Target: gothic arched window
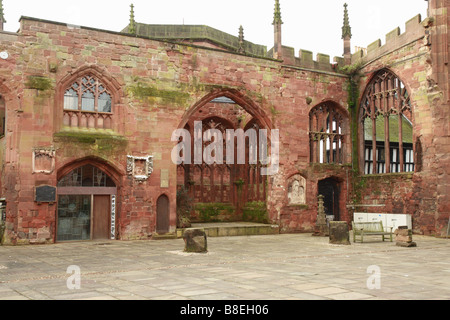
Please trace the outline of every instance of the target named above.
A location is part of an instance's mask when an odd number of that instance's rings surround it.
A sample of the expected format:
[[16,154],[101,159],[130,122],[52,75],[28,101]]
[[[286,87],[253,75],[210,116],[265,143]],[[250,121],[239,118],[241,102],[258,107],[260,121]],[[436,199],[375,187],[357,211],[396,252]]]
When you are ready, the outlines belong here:
[[63,121],[65,126],[84,128],[111,129],[113,109],[112,96],[106,87],[93,75],[87,74],[76,79],[70,86],[66,88],[64,96],[64,112]]
[[311,162],[314,163],[342,164],[346,162],[345,145],[345,136],[347,132],[345,117],[338,109],[334,103],[327,102],[319,105],[312,109],[310,113],[310,152]]
[[406,172],[414,172],[415,166],[413,139],[412,109],[409,94],[403,83],[395,74],[388,70],[381,70],[376,74],[368,85],[362,100],[362,104],[360,110],[360,121],[361,127],[360,136],[363,143],[362,149],[364,153],[364,174],[376,174]]

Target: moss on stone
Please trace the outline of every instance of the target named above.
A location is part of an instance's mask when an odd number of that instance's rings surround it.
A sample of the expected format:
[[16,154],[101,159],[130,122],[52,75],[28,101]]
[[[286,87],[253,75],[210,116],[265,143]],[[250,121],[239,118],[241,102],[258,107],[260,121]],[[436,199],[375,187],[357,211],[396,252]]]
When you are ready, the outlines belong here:
[[181,91],[167,90],[160,89],[153,87],[139,81],[136,85],[129,86],[127,89],[129,93],[133,95],[133,97],[143,100],[144,99],[156,98],[160,98],[165,103],[174,103],[178,104],[183,105],[187,102],[190,97],[189,93]]
[[66,131],[65,131],[54,134],[55,141],[62,144],[66,144],[72,146],[67,150],[73,150],[77,148],[88,148],[92,151],[100,155],[104,154],[107,155],[113,154],[125,150],[128,144],[127,140],[122,136],[103,133],[95,132]]
[[195,210],[199,212],[199,218],[204,222],[217,222],[222,220],[218,216],[224,214],[228,215],[232,215],[235,211],[235,207],[231,204],[227,203],[196,203],[195,206]]
[[266,204],[266,203],[261,201],[258,201],[254,202],[248,202],[244,208],[243,209],[243,221],[262,223],[267,223],[269,222],[267,209]]
[[29,76],[25,85],[29,89],[34,89],[42,91],[50,90],[53,88],[53,84],[52,80],[45,77],[39,76]]

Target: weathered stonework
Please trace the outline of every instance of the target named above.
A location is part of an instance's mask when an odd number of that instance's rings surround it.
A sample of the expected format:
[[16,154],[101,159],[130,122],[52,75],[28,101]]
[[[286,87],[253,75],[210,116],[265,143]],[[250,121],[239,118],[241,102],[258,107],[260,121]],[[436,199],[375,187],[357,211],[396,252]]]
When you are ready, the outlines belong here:
[[[341,221],[351,222],[353,212],[365,210],[412,215],[414,233],[444,235],[450,215],[450,171],[449,85],[448,46],[438,44],[448,42],[448,2],[430,0],[430,17],[422,21],[420,16],[408,21],[404,33],[394,30],[386,36],[386,45],[376,41],[366,51],[356,52],[347,68],[343,58],[336,58],[332,65],[329,56],[320,53],[314,61],[310,51],[302,50],[297,59],[292,49],[279,44],[276,52],[245,42],[245,50],[238,52],[236,39],[227,36],[227,43],[217,43],[218,32],[198,41],[186,41],[153,39],[139,33],[146,26],[136,23],[136,34],[120,33],[88,28],[74,28],[64,24],[22,16],[20,33],[0,32],[0,51],[8,50],[9,58],[0,61],[0,95],[6,106],[6,133],[0,139],[1,195],[7,202],[4,244],[55,243],[58,224],[58,203],[35,203],[34,187],[44,185],[56,187],[65,176],[85,165],[95,166],[109,177],[115,186],[115,238],[123,240],[150,239],[156,230],[160,215],[167,214],[168,232],[175,233],[177,221],[176,211],[177,185],[196,183],[188,179],[179,181],[178,167],[171,160],[171,152],[175,144],[171,139],[173,131],[196,121],[218,116],[235,129],[256,123],[267,130],[280,129],[280,170],[265,181],[265,200],[239,204],[239,215],[279,225],[281,232],[314,232],[318,209],[317,198],[321,182],[332,178],[339,192],[334,201]],[[416,172],[378,175],[362,175],[363,161],[358,118],[360,99],[375,73],[385,68],[393,72],[406,84],[412,104],[414,149],[416,161]],[[310,111],[324,103],[331,103],[343,115],[346,128],[342,163],[315,163],[311,162]],[[98,128],[87,120],[85,128],[72,126],[73,110],[63,110],[67,87],[87,75],[99,79],[111,95],[112,112],[96,122],[106,126]],[[249,198],[249,179],[233,180],[223,184],[234,199]],[[230,98],[235,104],[226,108],[210,101],[222,97]],[[169,200],[168,208],[157,208],[157,199],[164,194]],[[128,155],[154,155],[150,158],[129,158]],[[259,211],[262,202],[265,208]]]

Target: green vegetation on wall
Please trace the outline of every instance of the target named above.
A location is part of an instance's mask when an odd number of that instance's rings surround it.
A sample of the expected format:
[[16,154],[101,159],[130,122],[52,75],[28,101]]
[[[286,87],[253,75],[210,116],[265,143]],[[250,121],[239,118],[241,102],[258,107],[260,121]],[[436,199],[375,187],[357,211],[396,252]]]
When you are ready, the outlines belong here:
[[243,219],[244,221],[261,223],[267,223],[269,222],[267,209],[266,207],[266,203],[264,202],[248,202],[244,208],[243,209]]
[[55,141],[68,146],[65,150],[70,150],[75,152],[79,152],[79,149],[88,149],[100,155],[109,155],[116,154],[126,149],[127,145],[127,140],[122,136],[88,132],[64,131],[54,134]]
[[34,89],[38,90],[43,91],[49,90],[53,88],[53,85],[52,80],[45,77],[39,76],[29,76],[25,85],[27,89]]
[[224,221],[220,216],[232,216],[235,211],[234,206],[228,203],[196,203],[195,206],[195,210],[199,213],[199,217],[201,221],[206,222],[213,222]]
[[161,99],[165,103],[173,103],[183,105],[187,102],[190,97],[189,93],[184,92],[180,91],[168,90],[162,90],[148,85],[141,82],[139,82],[135,85],[127,87],[128,92],[138,99],[148,99],[157,98]]

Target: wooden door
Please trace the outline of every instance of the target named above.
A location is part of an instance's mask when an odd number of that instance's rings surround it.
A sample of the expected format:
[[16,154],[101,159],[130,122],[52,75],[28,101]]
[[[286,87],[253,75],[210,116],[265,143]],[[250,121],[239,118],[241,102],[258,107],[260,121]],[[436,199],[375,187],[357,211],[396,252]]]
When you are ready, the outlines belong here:
[[93,225],[92,240],[105,240],[110,238],[111,202],[109,195],[105,196],[103,195],[101,196],[94,196],[93,211]]
[[156,232],[159,234],[164,234],[169,232],[170,224],[170,219],[169,200],[167,196],[165,195],[161,195],[163,196],[160,196],[157,202],[157,219]]

